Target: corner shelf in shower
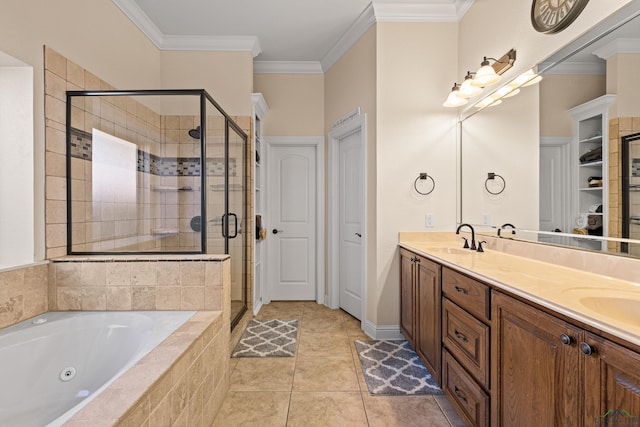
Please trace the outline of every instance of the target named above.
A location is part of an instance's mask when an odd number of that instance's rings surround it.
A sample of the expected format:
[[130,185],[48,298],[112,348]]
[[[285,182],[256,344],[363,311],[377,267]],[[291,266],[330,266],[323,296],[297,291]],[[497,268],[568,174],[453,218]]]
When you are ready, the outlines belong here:
[[175,228],[156,228],[151,230],[151,233],[156,236],[164,236],[177,235],[179,232],[179,230]]
[[151,189],[152,191],[161,192],[192,192],[193,188],[189,186],[182,187],[170,186],[152,186]]
[[[222,191],[226,190],[224,184],[214,184],[210,185],[210,190],[215,191]],[[243,189],[242,185],[240,184],[230,184],[229,187],[229,191],[242,191]]]

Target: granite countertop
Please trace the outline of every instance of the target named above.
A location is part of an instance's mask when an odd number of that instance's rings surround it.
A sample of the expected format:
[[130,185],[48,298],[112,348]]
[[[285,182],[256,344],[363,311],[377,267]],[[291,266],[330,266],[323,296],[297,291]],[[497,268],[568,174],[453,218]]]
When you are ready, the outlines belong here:
[[453,233],[400,233],[399,246],[431,259],[445,266],[451,267],[479,280],[524,298],[636,345],[640,346],[640,283],[620,279],[519,256],[513,255],[485,247],[485,252],[481,253],[462,248],[461,238]]

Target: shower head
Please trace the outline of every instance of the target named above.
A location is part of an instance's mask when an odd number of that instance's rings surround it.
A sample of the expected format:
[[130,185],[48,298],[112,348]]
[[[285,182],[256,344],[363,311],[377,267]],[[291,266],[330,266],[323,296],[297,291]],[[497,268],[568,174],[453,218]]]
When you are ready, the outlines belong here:
[[194,129],[192,129],[188,131],[189,136],[195,139],[200,139],[201,136],[200,131],[200,126],[198,126]]

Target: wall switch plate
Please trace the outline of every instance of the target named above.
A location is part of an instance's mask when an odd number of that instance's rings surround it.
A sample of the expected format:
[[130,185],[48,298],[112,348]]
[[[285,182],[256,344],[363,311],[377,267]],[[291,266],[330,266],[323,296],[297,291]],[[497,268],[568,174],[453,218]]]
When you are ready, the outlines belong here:
[[425,227],[432,227],[434,226],[434,222],[433,213],[427,213],[425,216]]
[[481,224],[484,225],[491,225],[490,222],[490,215],[486,213],[483,213],[481,216]]

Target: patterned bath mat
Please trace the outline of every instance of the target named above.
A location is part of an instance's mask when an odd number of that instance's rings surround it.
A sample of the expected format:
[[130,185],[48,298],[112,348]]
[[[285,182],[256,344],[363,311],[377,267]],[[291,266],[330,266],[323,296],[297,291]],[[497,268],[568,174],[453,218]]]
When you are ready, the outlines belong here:
[[383,340],[373,341],[355,341],[356,347],[368,389],[371,395],[409,395],[442,394],[441,390],[417,355],[406,340],[391,341]]
[[231,357],[293,357],[295,353],[298,328],[298,320],[260,320],[252,319],[246,329],[234,350]]

